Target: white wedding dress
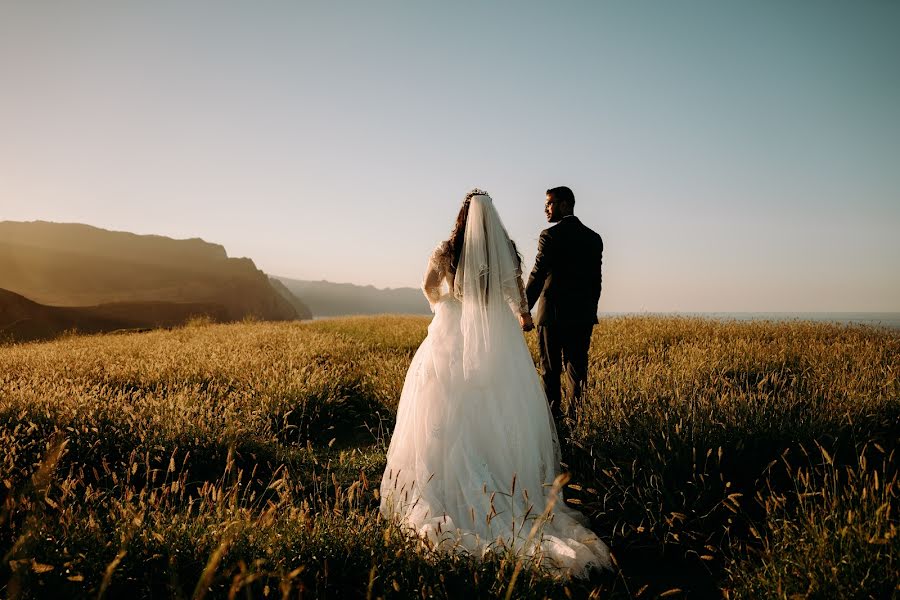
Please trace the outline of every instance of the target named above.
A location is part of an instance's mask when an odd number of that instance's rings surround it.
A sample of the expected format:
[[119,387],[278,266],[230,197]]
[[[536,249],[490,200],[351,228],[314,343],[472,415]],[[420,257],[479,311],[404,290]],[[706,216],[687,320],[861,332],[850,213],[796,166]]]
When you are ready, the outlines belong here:
[[552,416],[516,315],[527,311],[518,259],[489,196],[482,194],[471,197],[462,253],[455,278],[451,268],[451,251],[447,241],[437,247],[430,258],[423,287],[434,313],[427,335],[412,359],[403,387],[380,490],[382,514],[419,536],[427,546],[437,551],[469,552],[479,558],[488,552],[508,550],[539,567],[563,575],[586,576],[591,568],[610,566],[608,547],[588,528],[586,516],[566,506],[553,484],[560,471],[559,443]]

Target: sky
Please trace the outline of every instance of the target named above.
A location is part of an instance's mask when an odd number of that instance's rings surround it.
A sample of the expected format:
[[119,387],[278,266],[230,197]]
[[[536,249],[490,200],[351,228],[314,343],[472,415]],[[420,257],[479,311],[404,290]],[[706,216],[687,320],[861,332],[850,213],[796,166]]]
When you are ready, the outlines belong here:
[[530,270],[544,219],[545,189],[564,184],[575,190],[577,216],[605,239],[601,311],[900,311],[900,1],[779,1],[400,2],[214,1],[173,2],[0,0],[0,220],[48,220],[216,242],[273,275],[390,287],[419,286],[431,249],[448,236],[465,192],[474,186],[488,190]]

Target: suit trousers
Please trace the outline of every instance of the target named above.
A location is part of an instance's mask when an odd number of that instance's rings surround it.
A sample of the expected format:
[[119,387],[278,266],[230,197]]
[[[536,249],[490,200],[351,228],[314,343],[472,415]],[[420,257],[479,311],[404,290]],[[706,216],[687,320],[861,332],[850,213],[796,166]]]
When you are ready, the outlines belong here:
[[[558,423],[562,423],[565,416],[574,418],[575,405],[580,404],[583,389],[587,381],[588,354],[593,327],[592,323],[555,323],[538,326],[538,335],[542,372],[542,382],[554,419]],[[561,398],[560,379],[564,372],[568,399],[568,409],[566,414],[563,413]]]

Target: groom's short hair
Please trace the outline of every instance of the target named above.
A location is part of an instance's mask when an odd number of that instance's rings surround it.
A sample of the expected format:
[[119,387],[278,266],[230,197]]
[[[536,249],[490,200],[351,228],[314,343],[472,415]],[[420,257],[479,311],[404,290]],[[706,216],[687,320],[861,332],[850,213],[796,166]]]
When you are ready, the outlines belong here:
[[565,203],[574,208],[575,200],[574,194],[570,188],[565,186],[552,188],[547,190],[546,194],[550,196],[559,202]]

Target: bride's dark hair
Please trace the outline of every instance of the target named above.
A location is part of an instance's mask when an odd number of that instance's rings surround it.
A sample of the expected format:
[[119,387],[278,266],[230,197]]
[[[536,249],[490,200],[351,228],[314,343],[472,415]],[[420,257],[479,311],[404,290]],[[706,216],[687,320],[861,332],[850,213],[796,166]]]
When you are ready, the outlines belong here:
[[[476,189],[469,192],[466,196],[457,216],[455,225],[448,242],[451,255],[451,261],[450,268],[455,277],[464,243],[464,238],[471,198],[476,195],[488,195],[484,192]],[[521,271],[522,262],[522,258],[514,241],[508,238],[514,252],[518,267]]]

